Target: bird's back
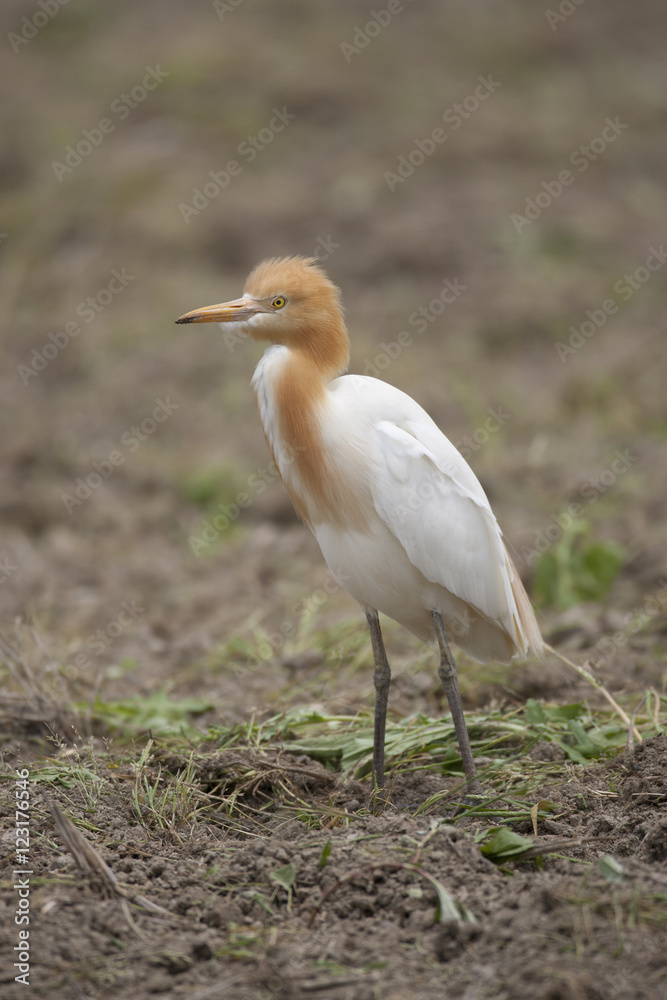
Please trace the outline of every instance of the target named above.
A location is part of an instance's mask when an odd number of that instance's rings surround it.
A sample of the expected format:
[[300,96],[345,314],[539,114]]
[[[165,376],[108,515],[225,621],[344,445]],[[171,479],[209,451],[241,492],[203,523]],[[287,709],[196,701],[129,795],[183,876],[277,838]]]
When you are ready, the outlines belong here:
[[[252,378],[262,423],[279,471],[298,512],[315,533],[326,561],[337,580],[364,608],[382,611],[425,640],[433,638],[431,610],[440,611],[451,638],[477,659],[507,662],[514,656],[541,652],[542,641],[528,597],[506,551],[502,535],[482,487],[462,456],[413,398],[382,381],[365,376],[344,375],[327,384],[319,396],[309,395],[287,348],[275,346],[266,352]],[[284,419],[288,405],[294,419]],[[291,386],[287,404],[285,386]]]
[[508,554],[500,530],[483,489],[470,467],[425,411],[410,396],[384,382],[364,376],[347,375],[330,383],[324,440],[327,451],[342,458],[338,473],[353,481],[358,495],[364,496],[368,530],[346,530],[324,519],[312,526],[329,565],[344,587],[363,605],[379,609],[425,639],[432,637],[431,609],[441,610],[452,639],[478,659],[507,661],[516,655],[540,654],[543,641],[529,600]]

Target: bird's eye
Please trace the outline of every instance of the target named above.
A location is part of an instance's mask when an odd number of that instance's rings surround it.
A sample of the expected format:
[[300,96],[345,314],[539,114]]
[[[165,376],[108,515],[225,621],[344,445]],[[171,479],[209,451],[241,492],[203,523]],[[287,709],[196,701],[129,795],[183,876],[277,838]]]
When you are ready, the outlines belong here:
[[276,296],[272,301],[272,306],[276,309],[281,309],[285,306],[287,301],[285,297],[281,296]]

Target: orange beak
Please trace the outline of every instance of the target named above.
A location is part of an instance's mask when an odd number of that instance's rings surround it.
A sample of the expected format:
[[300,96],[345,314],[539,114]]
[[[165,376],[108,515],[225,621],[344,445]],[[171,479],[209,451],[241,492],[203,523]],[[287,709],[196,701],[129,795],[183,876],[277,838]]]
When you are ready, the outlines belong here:
[[224,303],[196,309],[181,316],[175,322],[179,324],[191,323],[230,322],[242,322],[250,319],[259,313],[268,311],[260,303],[245,294],[241,298]]

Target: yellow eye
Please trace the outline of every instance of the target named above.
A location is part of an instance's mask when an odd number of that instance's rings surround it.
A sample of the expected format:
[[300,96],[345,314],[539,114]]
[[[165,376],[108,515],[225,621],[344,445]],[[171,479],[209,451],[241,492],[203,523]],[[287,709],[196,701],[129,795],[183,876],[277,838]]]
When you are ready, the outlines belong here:
[[286,298],[282,296],[276,296],[272,301],[272,305],[275,309],[279,309],[283,308],[286,304]]

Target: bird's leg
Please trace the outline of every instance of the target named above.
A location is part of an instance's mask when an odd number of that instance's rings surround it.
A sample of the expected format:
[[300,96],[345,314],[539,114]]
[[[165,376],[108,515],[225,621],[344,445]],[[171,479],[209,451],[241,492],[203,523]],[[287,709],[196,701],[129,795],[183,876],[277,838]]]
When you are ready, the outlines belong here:
[[379,796],[385,789],[384,770],[384,753],[386,718],[391,673],[383,642],[378,614],[375,610],[366,614],[367,621],[369,627],[374,658],[375,713],[374,720],[374,737],[372,770],[373,788],[372,802],[374,811],[377,809]]
[[455,662],[450,649],[441,615],[438,611],[432,611],[436,635],[440,651],[441,660],[438,672],[444,686],[458,740],[465,775],[469,791],[477,795],[483,795],[482,788],[477,775],[469,737],[464,716],[457,678]]

